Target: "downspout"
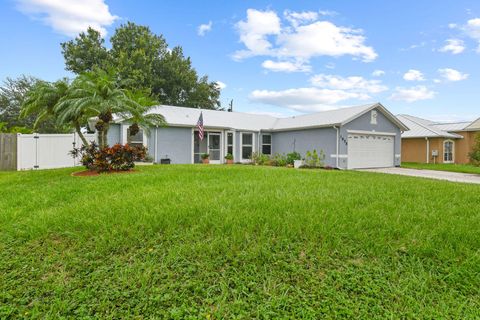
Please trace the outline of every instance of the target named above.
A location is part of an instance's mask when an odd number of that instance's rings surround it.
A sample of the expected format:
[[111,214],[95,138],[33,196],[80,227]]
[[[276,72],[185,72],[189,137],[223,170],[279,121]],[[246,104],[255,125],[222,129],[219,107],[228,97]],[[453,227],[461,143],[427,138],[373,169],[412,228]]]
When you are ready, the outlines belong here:
[[429,140],[428,137],[425,137],[426,143],[426,163],[429,164],[430,152]]
[[339,166],[339,128],[337,126],[333,126],[334,129],[336,129],[336,167],[338,170]]

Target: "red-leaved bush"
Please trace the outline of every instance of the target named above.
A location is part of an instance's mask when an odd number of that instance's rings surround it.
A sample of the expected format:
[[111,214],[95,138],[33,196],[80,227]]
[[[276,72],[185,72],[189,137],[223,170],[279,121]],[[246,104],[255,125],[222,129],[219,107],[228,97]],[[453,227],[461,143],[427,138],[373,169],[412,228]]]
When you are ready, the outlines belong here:
[[101,150],[96,143],[92,142],[89,146],[83,146],[80,148],[75,148],[69,153],[75,158],[81,157],[81,162],[87,169],[99,172],[118,171],[126,171],[131,169],[135,166],[134,161],[144,161],[147,155],[147,150],[144,146],[138,147],[132,147],[127,144],[126,145],[116,144],[111,147],[106,147]]

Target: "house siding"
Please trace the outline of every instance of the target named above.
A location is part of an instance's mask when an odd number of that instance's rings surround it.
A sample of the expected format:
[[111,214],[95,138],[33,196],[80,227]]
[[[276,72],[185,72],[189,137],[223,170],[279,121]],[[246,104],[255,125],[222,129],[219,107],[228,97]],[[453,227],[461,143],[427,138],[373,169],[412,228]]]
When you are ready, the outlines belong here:
[[272,154],[276,153],[285,154],[295,151],[301,154],[302,158],[305,157],[307,151],[312,151],[315,149],[318,153],[321,149],[325,154],[325,164],[331,166],[336,166],[336,158],[331,156],[336,154],[336,129],[331,127],[329,128],[324,128],[300,130],[277,132],[272,132]]
[[462,164],[466,164],[470,162],[469,155],[470,151],[471,153],[475,144],[475,138],[477,134],[480,134],[480,131],[466,131],[464,132],[454,132],[464,137],[461,139],[457,139],[455,142],[455,163]]
[[[192,128],[176,127],[157,128],[157,141],[156,145],[157,149],[157,157],[154,162],[160,162],[160,159],[165,158],[171,159],[171,164],[188,164],[192,163]],[[155,154],[155,150],[151,150],[150,154]],[[149,139],[154,141],[155,137],[151,137],[154,139]]]
[[[340,154],[347,154],[348,150],[348,130],[372,131],[379,132],[383,132],[395,134],[394,149],[394,166],[401,166],[401,158],[396,155],[401,155],[402,149],[401,132],[397,125],[391,121],[380,111],[376,107],[377,115],[377,124],[371,124],[371,111],[368,112],[353,120],[341,127],[340,132]],[[345,162],[348,162],[348,157],[347,160],[341,159],[341,163],[340,167],[346,167]]]

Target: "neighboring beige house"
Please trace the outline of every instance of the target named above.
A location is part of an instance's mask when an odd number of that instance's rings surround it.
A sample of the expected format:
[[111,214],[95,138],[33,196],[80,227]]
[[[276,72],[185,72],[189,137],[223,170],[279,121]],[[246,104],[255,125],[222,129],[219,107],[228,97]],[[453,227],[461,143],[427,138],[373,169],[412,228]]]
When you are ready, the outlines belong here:
[[468,155],[472,150],[475,140],[475,136],[480,133],[480,118],[472,122],[442,123],[438,123],[428,120],[408,115],[399,115],[396,117],[411,129],[402,133],[402,162],[435,163],[454,163],[461,164],[468,163],[469,159]]

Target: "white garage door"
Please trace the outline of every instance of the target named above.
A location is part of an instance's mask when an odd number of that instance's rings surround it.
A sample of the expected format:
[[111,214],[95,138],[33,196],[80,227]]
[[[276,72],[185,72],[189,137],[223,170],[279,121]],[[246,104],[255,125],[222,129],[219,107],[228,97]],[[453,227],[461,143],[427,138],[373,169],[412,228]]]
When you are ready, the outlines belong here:
[[364,134],[348,134],[348,169],[365,168],[369,168],[390,167],[394,166],[394,136],[388,136]]

